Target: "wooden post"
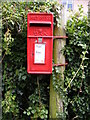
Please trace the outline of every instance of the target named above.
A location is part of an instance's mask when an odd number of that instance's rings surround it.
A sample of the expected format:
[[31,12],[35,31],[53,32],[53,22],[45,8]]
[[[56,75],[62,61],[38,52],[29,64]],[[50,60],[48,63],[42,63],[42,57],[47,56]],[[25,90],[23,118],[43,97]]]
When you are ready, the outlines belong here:
[[[56,113],[58,112],[59,113],[63,113],[63,107],[62,96],[59,96],[55,91],[53,87],[52,81],[52,77],[51,75],[50,84],[50,107],[49,114],[50,112],[49,118],[57,118]],[[61,51],[62,49],[66,43],[65,39],[55,39],[54,42],[54,63],[57,64],[65,64],[65,57],[63,55]],[[55,36],[65,36],[65,32],[63,22],[64,24],[63,20],[64,22],[64,17],[63,19],[64,14],[62,15],[61,26],[59,27],[55,26],[55,28],[54,32]],[[59,69],[62,74],[63,79],[62,83],[64,83],[64,77],[63,73],[65,68],[65,66],[59,66]]]

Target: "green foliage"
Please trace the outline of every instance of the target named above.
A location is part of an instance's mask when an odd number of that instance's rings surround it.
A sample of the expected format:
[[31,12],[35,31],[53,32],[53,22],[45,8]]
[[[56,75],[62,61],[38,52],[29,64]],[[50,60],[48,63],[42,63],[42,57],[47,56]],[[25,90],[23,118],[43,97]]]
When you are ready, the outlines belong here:
[[[47,85],[43,84],[45,85],[39,83],[42,82],[37,80],[37,84],[38,86],[35,90],[33,94],[28,97],[28,101],[29,107],[22,113],[26,114],[26,115],[31,117],[32,118],[37,118],[44,119],[48,118],[48,110],[47,107],[48,109],[48,104],[44,104],[47,102],[47,96],[45,94],[44,88],[45,89],[44,87],[48,85],[46,84]],[[40,77],[44,77],[42,76],[38,76],[38,74],[37,77],[39,77],[40,80],[42,78]],[[43,93],[44,91],[44,95]],[[48,91],[48,88],[47,89]]]
[[53,67],[52,76],[53,80],[52,78],[53,82],[53,84],[54,90],[55,90],[62,101],[64,105],[64,112],[58,112],[57,110],[56,117],[61,120],[66,120],[67,110],[67,103],[66,99],[67,99],[66,93],[64,87],[64,82],[63,73],[62,75],[60,67]]
[[79,12],[73,14],[69,20],[68,20],[66,28],[66,32],[68,37],[67,44],[65,47],[65,49],[64,53],[66,56],[68,63],[67,67],[65,71],[65,90],[67,93],[67,99],[68,117],[66,118],[71,119],[75,119],[80,120],[85,119],[83,120],[88,120],[89,108],[89,103],[88,88],[89,74],[89,67],[90,63],[89,59],[90,43],[90,28],[88,25],[88,23],[87,16],[84,16],[83,14],[82,7],[80,7],[79,10]]
[[5,114],[8,113],[13,113],[14,116],[17,116],[18,110],[18,106],[15,100],[16,99],[16,95],[13,95],[11,90],[7,91],[5,94],[5,98],[3,102],[2,100],[2,106]]
[[59,94],[64,94],[62,92],[64,81],[63,82],[63,77],[60,71],[60,68],[59,67],[55,67],[53,70],[52,76],[53,78],[53,84],[54,88],[57,92]]
[[80,120],[88,120],[89,118],[89,96],[88,88],[90,84],[89,79],[90,75],[89,74],[89,69],[90,62],[89,58],[90,44],[90,28],[87,17],[83,15],[82,7],[83,6],[79,7],[79,12],[75,13],[72,14],[70,18],[67,22],[66,31],[66,33],[68,37],[66,46],[62,50],[65,56],[66,56],[66,60],[68,63],[68,64],[64,73],[64,84],[63,81],[63,77],[59,67],[57,67],[53,68],[53,72],[52,74],[53,80],[53,84],[54,88],[57,93],[61,98],[59,99],[62,99],[64,106],[64,112],[62,113],[57,113],[57,118],[61,119],[62,120],[75,120],[73,119]]
[[[2,89],[3,95],[2,105],[3,107],[3,120],[23,120],[27,119],[34,118],[48,119],[49,99],[49,77],[51,76],[40,76],[40,80],[38,84],[37,79],[37,75],[28,75],[26,69],[27,69],[26,60],[27,50],[26,52],[27,44],[27,13],[30,12],[52,12],[54,16],[54,25],[60,25],[60,15],[62,7],[59,6],[58,3],[54,2],[3,2],[2,5],[2,34],[3,40],[2,38],[3,46],[3,72],[3,91]],[[68,37],[67,44],[65,47],[64,52],[68,61],[68,65],[65,72],[65,89],[63,89],[62,76],[63,75],[59,72],[59,68],[56,67],[53,71],[53,81],[54,87],[58,94],[62,94],[62,97],[64,105],[64,113],[57,113],[58,118],[64,118],[71,119],[75,117],[76,117],[77,120],[88,119],[88,114],[89,110],[88,103],[89,100],[88,95],[89,71],[89,67],[90,63],[88,57],[89,59],[90,43],[90,27],[88,24],[87,18],[86,16],[82,16],[82,9],[77,13],[73,14],[69,21],[68,19],[66,28]]]
[[33,75],[27,74],[27,48],[27,13],[30,12],[52,12],[54,15],[54,26],[55,24],[56,20],[59,25],[59,14],[61,10],[61,7],[56,3],[52,2],[2,2],[2,34],[3,54],[3,65],[2,63],[3,71],[3,96],[2,100],[3,114],[3,120],[14,120],[12,119],[19,120],[24,120],[34,118],[48,119],[49,99],[49,75],[45,76],[44,75],[40,77],[39,85],[37,82],[37,75]]
[[24,110],[24,114],[28,114],[27,115],[32,117],[30,118],[39,118],[44,119],[48,118],[48,111],[45,106],[46,105],[42,104],[40,100],[38,94],[37,96],[33,94],[33,96],[32,94],[29,98],[30,107],[28,107],[28,108],[25,112]]
[[4,36],[3,49],[4,49],[6,54],[11,54],[10,50],[12,50],[10,48],[12,44],[12,43],[14,40],[11,36],[10,30],[8,29],[6,33],[5,32]]

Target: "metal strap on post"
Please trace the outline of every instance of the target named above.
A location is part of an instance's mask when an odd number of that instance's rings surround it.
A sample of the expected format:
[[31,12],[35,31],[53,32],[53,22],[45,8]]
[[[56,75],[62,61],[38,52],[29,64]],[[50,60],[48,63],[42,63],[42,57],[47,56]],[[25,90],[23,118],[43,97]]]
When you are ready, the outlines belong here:
[[33,38],[37,38],[40,37],[38,38],[44,37],[42,38],[47,38],[60,39],[65,39],[69,37],[65,36],[30,36],[32,35],[28,36],[28,37]]
[[[47,38],[60,39],[65,39],[69,37],[65,36],[29,36],[27,37],[34,38]],[[69,63],[64,63],[66,64],[53,64],[54,67],[65,66]]]
[[65,66],[69,63],[64,63],[66,64],[53,64],[54,67]]
[[53,36],[53,39],[65,39],[69,37],[66,36]]

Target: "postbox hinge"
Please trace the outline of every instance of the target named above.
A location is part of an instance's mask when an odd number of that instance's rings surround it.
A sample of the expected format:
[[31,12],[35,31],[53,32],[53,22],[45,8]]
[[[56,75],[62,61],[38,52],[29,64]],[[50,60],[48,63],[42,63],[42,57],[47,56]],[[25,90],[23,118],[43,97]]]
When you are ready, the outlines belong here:
[[54,67],[65,66],[69,63],[64,63],[66,64],[53,64]]

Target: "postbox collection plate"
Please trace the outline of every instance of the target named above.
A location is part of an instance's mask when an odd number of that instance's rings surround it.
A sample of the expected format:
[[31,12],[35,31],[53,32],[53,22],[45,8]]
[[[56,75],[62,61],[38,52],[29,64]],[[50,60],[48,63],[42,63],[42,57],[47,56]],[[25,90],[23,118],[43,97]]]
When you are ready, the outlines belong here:
[[52,62],[53,46],[53,36],[52,38],[53,34],[53,15],[50,13],[28,13],[27,18],[27,72],[33,74],[51,74],[52,72]]
[[40,44],[36,43],[35,45],[34,56],[34,63],[39,64],[45,64],[45,44],[41,44],[40,42]]

